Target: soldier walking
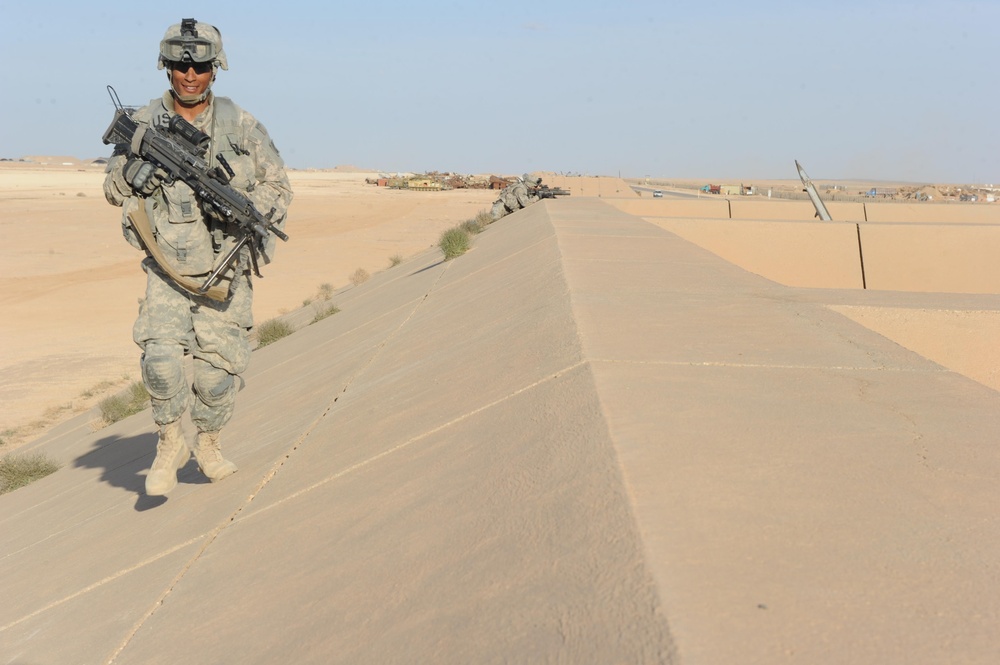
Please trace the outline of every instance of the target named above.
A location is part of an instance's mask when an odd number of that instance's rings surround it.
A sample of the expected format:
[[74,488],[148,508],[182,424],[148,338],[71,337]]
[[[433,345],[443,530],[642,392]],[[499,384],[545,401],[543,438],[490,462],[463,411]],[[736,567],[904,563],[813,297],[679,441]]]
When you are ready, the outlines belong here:
[[[186,183],[168,178],[166,173],[120,146],[109,160],[104,188],[109,203],[123,207],[123,231],[127,242],[148,254],[141,264],[147,276],[146,294],[133,329],[133,339],[142,350],[140,365],[143,381],[151,397],[153,417],[160,431],[156,456],[144,483],[147,495],[164,495],[177,485],[177,472],[193,453],[203,473],[214,482],[237,471],[237,466],[222,456],[219,434],[232,416],[241,375],[248,366],[250,355],[249,331],[252,327],[252,291],[248,248],[218,277],[225,297],[218,301],[185,288],[169,274],[205,278],[237,242],[236,230],[203,202]],[[274,225],[282,230],[292,194],[283,161],[263,125],[228,98],[215,96],[211,90],[219,69],[229,69],[218,28],[190,18],[168,28],[160,46],[158,68],[166,70],[170,89],[133,114],[137,122],[166,129],[172,117],[178,114],[211,139],[207,158],[213,165],[228,164],[232,186],[250,200],[259,211],[271,211]],[[128,216],[139,214],[148,220],[158,252],[149,251]],[[188,408],[198,435],[190,445],[185,439],[179,421]],[[274,237],[261,249],[265,263],[274,255]],[[189,384],[183,363],[185,356],[192,355],[193,379]],[[152,255],[156,254],[169,265],[160,265]]]

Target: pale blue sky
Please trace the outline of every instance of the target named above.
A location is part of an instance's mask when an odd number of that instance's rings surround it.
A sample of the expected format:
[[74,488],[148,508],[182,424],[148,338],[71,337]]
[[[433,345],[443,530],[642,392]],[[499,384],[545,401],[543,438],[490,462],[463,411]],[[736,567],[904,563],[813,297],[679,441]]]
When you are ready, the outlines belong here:
[[3,111],[0,117],[0,158],[49,153],[89,158],[108,154],[100,139],[113,113],[105,86],[111,83],[125,103],[142,104],[166,90],[166,75],[156,69],[157,45],[167,26],[189,16],[220,27],[231,69],[220,74],[214,88],[256,115],[265,124],[291,168],[326,168],[344,164],[386,170],[518,173],[537,169],[635,177],[795,178],[794,160],[799,159],[813,179],[862,179],[957,183],[1000,182],[1000,141],[996,71],[1000,1],[733,2],[572,1],[316,3],[243,1],[148,3],[0,0]]

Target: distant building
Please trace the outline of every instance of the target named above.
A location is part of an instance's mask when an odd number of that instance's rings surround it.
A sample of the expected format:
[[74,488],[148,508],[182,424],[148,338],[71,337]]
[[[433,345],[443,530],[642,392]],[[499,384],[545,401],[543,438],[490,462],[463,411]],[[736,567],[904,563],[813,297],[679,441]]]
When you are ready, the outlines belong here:
[[863,193],[865,197],[874,198],[890,198],[896,196],[899,191],[895,188],[880,188],[874,187]]

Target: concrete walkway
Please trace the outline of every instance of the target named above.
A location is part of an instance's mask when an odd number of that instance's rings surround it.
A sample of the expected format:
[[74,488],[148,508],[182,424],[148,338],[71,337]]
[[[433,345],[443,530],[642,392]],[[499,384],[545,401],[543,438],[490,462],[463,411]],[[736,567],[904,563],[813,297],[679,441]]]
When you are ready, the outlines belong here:
[[63,470],[0,499],[0,664],[87,663],[673,663],[993,662],[1000,651],[1000,543],[997,432],[1000,395],[911,353],[824,307],[822,293],[790,290],[739,269],[655,226],[595,199],[568,198],[542,202],[488,227],[468,254],[446,263],[432,250],[334,298],[342,311],[256,353],[223,445],[242,470],[219,484],[206,484],[191,461],[168,499],[144,497],[141,489],[156,441],[148,411],[95,433],[81,417],[31,445],[65,462]]

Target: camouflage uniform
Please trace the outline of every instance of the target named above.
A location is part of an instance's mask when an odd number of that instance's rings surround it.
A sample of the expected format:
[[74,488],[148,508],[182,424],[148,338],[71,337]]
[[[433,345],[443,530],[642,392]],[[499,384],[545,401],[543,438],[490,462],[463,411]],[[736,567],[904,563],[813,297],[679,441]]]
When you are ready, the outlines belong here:
[[541,177],[533,177],[525,173],[524,176],[516,182],[504,188],[501,192],[498,200],[494,203],[491,213],[494,220],[523,208],[539,200],[538,196],[529,192],[529,186],[533,188],[538,186],[541,182]]
[[[240,374],[248,367],[250,355],[249,332],[252,327],[252,287],[247,248],[221,276],[219,284],[229,289],[224,302],[194,294],[178,285],[148,253],[142,265],[147,275],[146,294],[133,329],[133,339],[142,350],[141,363],[142,379],[151,396],[153,418],[160,428],[157,456],[146,479],[147,494],[163,495],[176,485],[176,470],[194,453],[204,473],[214,482],[236,471],[236,466],[221,456],[218,433],[232,417]],[[228,69],[218,28],[188,18],[169,29],[160,45],[159,69],[167,69],[172,89],[132,114],[137,122],[166,129],[179,103],[198,113],[191,123],[211,139],[206,157],[210,168],[221,164],[220,154],[232,169],[230,185],[252,201],[258,211],[270,215],[275,226],[283,230],[292,193],[282,160],[262,124],[227,98],[214,96],[209,89],[219,68]],[[128,153],[128,146],[118,146],[109,161],[103,190],[109,203],[123,207],[122,226],[126,240],[138,249],[145,249],[128,219],[128,213],[142,207],[148,218],[158,248],[171,269],[200,283],[236,242],[236,230],[200,202],[191,187],[180,181],[169,182],[161,171],[147,178],[154,166]],[[191,96],[175,85],[174,75],[190,76],[191,67],[199,77],[211,73],[211,80],[201,93]],[[178,422],[187,409],[199,432],[195,445],[187,445]],[[263,263],[269,262],[274,249],[274,236],[261,249]],[[183,363],[185,355],[192,355],[193,381],[189,385]]]
[[494,221],[498,220],[507,214],[507,211],[502,199],[503,193],[504,190],[501,190],[501,198],[498,198],[494,203],[491,210],[491,216]]
[[511,196],[517,209],[524,208],[533,203],[538,201],[539,197],[528,189],[535,188],[541,183],[541,177],[533,177],[526,173],[521,180],[512,187]]
[[[161,425],[177,420],[193,400],[191,418],[201,431],[219,431],[230,419],[236,394],[235,376],[246,370],[250,353],[248,332],[252,325],[252,287],[246,257],[223,276],[230,284],[230,299],[221,303],[189,293],[173,283],[150,257],[142,263],[147,275],[147,293],[133,330],[134,341],[143,349],[142,376],[151,395],[155,422]],[[182,275],[205,276],[235,241],[223,224],[202,210],[192,189],[182,182],[161,186],[148,197],[137,197],[122,173],[127,156],[116,154],[109,161],[104,189],[108,201],[124,208],[124,214],[137,205],[145,205],[160,248]],[[230,184],[250,198],[258,209],[267,213],[274,207],[276,226],[283,229],[292,194],[282,160],[261,123],[227,99],[211,97],[209,107],[192,124],[213,138],[211,156],[221,152],[236,174]],[[174,112],[170,91],[134,113],[135,120],[165,127]],[[181,361],[187,353],[194,357],[193,392],[186,384]],[[123,214],[123,232],[129,243],[138,248],[142,246]],[[217,106],[229,104],[228,118],[216,120]],[[263,256],[266,263],[274,249],[273,236]]]

